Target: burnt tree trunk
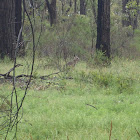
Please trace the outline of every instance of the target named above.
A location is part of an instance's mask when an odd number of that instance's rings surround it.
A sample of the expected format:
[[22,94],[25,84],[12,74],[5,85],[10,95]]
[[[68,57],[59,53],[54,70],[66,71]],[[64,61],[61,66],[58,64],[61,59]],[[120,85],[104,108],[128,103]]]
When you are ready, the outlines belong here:
[[5,56],[9,56],[12,60],[14,57],[15,43],[16,38],[15,35],[16,37],[15,30],[15,0],[2,0],[0,4],[0,58],[3,59],[4,59]]
[[80,14],[82,15],[86,15],[86,1],[84,0],[80,0]]
[[97,25],[97,37],[96,50],[102,51],[106,57],[110,58],[110,0],[98,0],[98,10]]
[[51,0],[51,3],[49,3],[49,0],[46,0],[46,2],[49,14],[50,23],[51,27],[53,24],[56,24],[57,17],[56,6],[56,0]]

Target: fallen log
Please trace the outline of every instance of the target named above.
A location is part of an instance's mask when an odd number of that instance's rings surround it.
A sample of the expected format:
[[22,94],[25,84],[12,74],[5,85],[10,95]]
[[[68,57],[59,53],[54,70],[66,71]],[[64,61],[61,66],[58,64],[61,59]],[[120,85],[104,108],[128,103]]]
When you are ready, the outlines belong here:
[[10,79],[14,77],[9,74],[17,67],[24,66],[21,64],[17,64],[12,68],[8,71],[8,72],[4,74],[0,74],[0,76],[2,76],[6,79]]

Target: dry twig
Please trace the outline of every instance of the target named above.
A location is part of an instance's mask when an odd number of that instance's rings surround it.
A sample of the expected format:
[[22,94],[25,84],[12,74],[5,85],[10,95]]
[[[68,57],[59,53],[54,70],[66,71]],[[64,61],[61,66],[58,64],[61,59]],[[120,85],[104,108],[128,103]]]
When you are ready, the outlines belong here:
[[110,131],[109,140],[111,140],[112,128],[112,120],[111,122]]

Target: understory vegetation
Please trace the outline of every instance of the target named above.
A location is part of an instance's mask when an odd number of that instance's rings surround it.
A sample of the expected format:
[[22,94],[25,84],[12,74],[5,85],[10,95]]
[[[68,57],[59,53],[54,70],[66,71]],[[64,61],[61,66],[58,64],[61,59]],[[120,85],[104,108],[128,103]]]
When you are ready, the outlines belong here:
[[[18,128],[17,138],[21,140],[64,140],[106,140],[110,138],[115,139],[122,140],[126,139],[131,140],[138,140],[140,131],[140,101],[139,103],[140,95],[140,64],[139,60],[131,60],[116,58],[114,58],[109,66],[104,66],[85,63],[84,61],[80,61],[75,68],[71,68],[68,72],[64,71],[57,74],[50,75],[44,79],[40,79],[41,76],[57,72],[56,68],[51,67],[50,62],[43,58],[42,58],[36,60],[34,76],[30,85],[30,88],[24,103],[23,108],[20,112],[20,117],[22,117],[20,124]],[[12,81],[6,78],[3,82],[1,78],[0,82],[1,110],[8,110],[10,103],[10,97],[6,97],[12,92]],[[19,100],[24,95],[24,85],[27,78],[23,78],[17,81],[17,92]],[[23,64],[23,67],[16,68],[16,76],[23,71],[30,62],[28,58],[25,59],[17,59],[17,63]],[[0,63],[1,67],[0,72],[7,71],[12,67],[12,63],[6,59]],[[12,133],[11,133],[7,139],[12,138]],[[2,118],[7,112],[1,114]],[[23,72],[28,75],[28,70]],[[4,136],[0,136],[1,140]]]

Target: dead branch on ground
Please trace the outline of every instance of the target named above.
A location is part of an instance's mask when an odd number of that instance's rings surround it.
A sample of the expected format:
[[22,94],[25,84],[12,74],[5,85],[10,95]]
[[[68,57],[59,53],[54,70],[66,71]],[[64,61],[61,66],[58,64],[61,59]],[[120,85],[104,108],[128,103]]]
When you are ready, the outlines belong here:
[[6,79],[10,79],[8,78],[12,79],[14,77],[9,74],[14,70],[15,70],[16,67],[24,66],[20,64],[16,64],[13,68],[11,68],[8,72],[4,74],[0,74],[0,76],[2,76]]

